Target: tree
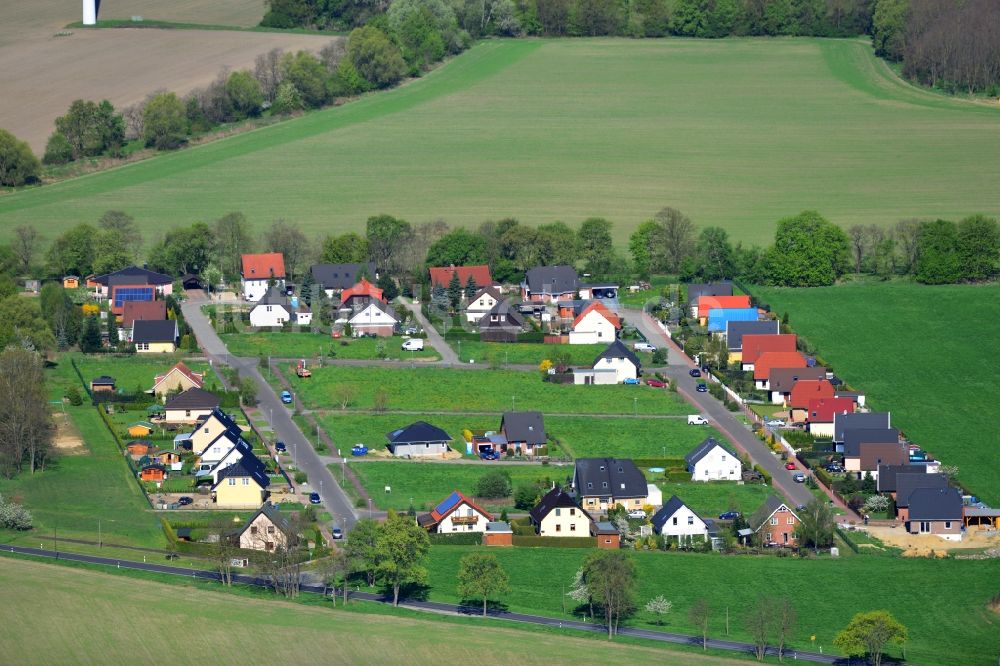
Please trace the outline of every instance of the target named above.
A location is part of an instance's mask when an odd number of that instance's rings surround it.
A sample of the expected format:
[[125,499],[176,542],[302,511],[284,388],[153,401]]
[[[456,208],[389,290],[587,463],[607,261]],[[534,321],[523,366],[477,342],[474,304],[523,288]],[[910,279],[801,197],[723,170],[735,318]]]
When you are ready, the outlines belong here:
[[133,256],[138,255],[142,248],[143,240],[142,234],[133,217],[122,211],[108,210],[98,220],[97,226],[99,230],[117,232],[126,246]]
[[707,281],[713,281],[733,278],[736,274],[736,261],[733,248],[729,240],[727,232],[722,227],[707,227],[699,234],[695,253],[697,264],[697,273],[699,277]]
[[239,120],[260,115],[264,99],[260,84],[248,70],[232,72],[225,83],[225,91],[232,105],[234,119]]
[[371,519],[359,519],[349,533],[344,551],[354,564],[357,570],[364,572],[369,587],[374,585],[378,560],[376,548],[379,531],[379,523]]
[[962,272],[958,250],[959,241],[957,227],[953,222],[939,219],[933,222],[925,222],[920,225],[918,237],[918,254],[916,274],[917,281],[927,284],[942,284],[955,283],[961,278]]
[[382,272],[395,273],[401,262],[400,252],[402,248],[412,238],[412,228],[408,222],[389,215],[379,215],[368,218],[366,225],[366,237],[368,244],[370,258],[375,264],[377,271]]
[[100,351],[101,347],[101,335],[99,323],[99,318],[96,316],[89,316],[85,318],[83,328],[79,342],[80,350],[85,353],[94,353]]
[[153,247],[149,254],[149,264],[156,270],[175,275],[182,275],[188,273],[199,273],[213,261],[216,251],[215,238],[205,222],[197,222],[188,227],[175,228],[168,232],[161,243]]
[[185,142],[188,129],[188,123],[184,103],[172,92],[165,92],[154,95],[146,104],[143,114],[143,138],[147,146],[152,146],[159,150],[168,150],[178,148]]
[[680,211],[670,207],[666,207],[658,212],[654,218],[660,229],[659,234],[662,244],[665,261],[665,269],[674,274],[679,273],[684,262],[695,251],[695,243],[694,236],[696,227],[690,219]]
[[813,546],[815,553],[820,548],[829,547],[833,543],[834,523],[834,516],[827,502],[822,501],[818,498],[813,498],[798,514],[800,525],[798,531],[800,544],[805,547]]
[[39,160],[32,152],[27,142],[19,140],[10,132],[0,129],[0,185],[14,187],[37,181],[41,167]]
[[843,230],[831,223],[814,211],[806,211],[796,216],[783,219],[778,222],[774,244],[767,252],[767,266],[769,282],[776,285],[802,287],[831,285],[846,272],[849,265],[850,243]]
[[215,221],[213,228],[215,243],[221,270],[227,280],[235,280],[240,276],[242,268],[241,261],[242,254],[251,253],[254,249],[255,245],[250,226],[243,212],[230,212]]
[[630,236],[629,249],[636,271],[643,277],[647,277],[655,271],[660,270],[662,264],[660,255],[663,251],[662,242],[662,228],[656,220],[646,220]]
[[405,516],[400,516],[390,509],[386,522],[379,527],[375,548],[377,579],[392,590],[394,606],[398,606],[399,595],[402,585],[425,582],[427,575],[427,571],[423,564],[429,549],[429,538],[426,531]]
[[64,350],[79,338],[79,333],[82,326],[82,314],[80,309],[75,306],[69,296],[58,282],[48,282],[42,286],[39,299],[41,312],[48,324],[58,349]]
[[585,578],[585,573],[583,568],[576,571],[573,582],[571,583],[570,590],[567,594],[570,598],[580,604],[586,603],[588,607],[588,615],[592,620],[594,616],[593,605],[593,598],[587,585]]
[[486,239],[480,235],[471,233],[462,227],[443,236],[433,243],[428,250],[426,260],[427,266],[447,266],[452,265],[459,266],[487,263]]
[[615,635],[622,617],[630,615],[635,610],[634,593],[636,568],[634,561],[626,551],[597,550],[586,558],[583,568],[583,577],[591,595],[604,612],[609,639]]
[[515,508],[522,510],[530,510],[536,505],[539,499],[539,490],[537,486],[533,484],[524,483],[518,485],[514,491],[514,502]]
[[758,661],[763,661],[766,652],[767,642],[770,631],[770,624],[773,613],[773,602],[765,596],[758,596],[745,619],[746,628],[751,637],[754,647],[754,653]]
[[[16,295],[9,295],[0,301],[0,350],[12,346],[34,351],[44,351],[54,348],[55,340],[40,309],[39,302],[35,299],[22,298]],[[4,284],[0,281],[0,291]]]
[[323,64],[317,57],[306,51],[299,51],[295,54],[287,53],[282,56],[281,63],[283,78],[283,85],[291,83],[301,95],[304,103],[308,108],[319,108],[326,103],[328,96],[327,82],[328,74]]
[[47,141],[42,160],[44,164],[65,164],[73,160],[73,149],[66,137],[58,132],[54,132]]
[[265,245],[273,252],[281,253],[284,257],[284,262],[289,278],[293,279],[298,275],[309,250],[309,241],[302,232],[298,224],[279,219],[274,222],[265,234]]
[[7,348],[0,355],[0,395],[4,395],[4,409],[0,411],[0,473],[9,478],[23,469],[26,463],[32,474],[45,466],[51,451],[52,435],[54,430],[48,403],[48,396],[42,358],[38,353],[27,349]]
[[323,240],[320,258],[321,262],[334,264],[353,263],[363,263],[368,261],[369,247],[366,239],[355,233],[351,232],[336,236],[327,235]]
[[880,666],[885,647],[890,644],[904,645],[908,638],[908,632],[905,626],[898,622],[888,611],[880,610],[856,613],[845,628],[834,638],[834,644],[849,656],[867,656],[875,666]]
[[788,639],[793,633],[796,621],[796,611],[790,600],[785,596],[774,601],[772,605],[774,613],[772,620],[777,648],[779,660],[783,660],[784,650]]
[[864,226],[860,225],[853,225],[848,230],[848,235],[850,239],[855,263],[855,273],[860,274],[867,244],[866,231]]
[[457,270],[453,270],[447,289],[447,293],[450,305],[452,310],[457,310],[461,301],[463,292],[461,284],[459,279]]
[[892,60],[897,61],[903,57],[907,19],[910,6],[910,0],[877,0],[874,6],[871,30],[872,40],[876,55]]
[[509,473],[500,469],[492,469],[479,477],[475,485],[474,493],[477,497],[491,499],[502,498],[510,496],[512,491],[511,478]]
[[74,100],[65,115],[57,118],[55,122],[56,132],[66,140],[71,149],[72,159],[100,155],[107,151],[117,152],[124,143],[125,131],[124,120],[107,100],[97,103],[92,101]]
[[220,580],[227,587],[232,585],[233,575],[233,559],[240,554],[239,541],[232,533],[232,522],[226,519],[220,518],[212,521],[208,531],[210,557],[220,575]]
[[648,601],[645,606],[645,611],[656,615],[656,625],[663,625],[663,616],[669,613],[672,609],[673,604],[662,595],[658,595],[658,596]]
[[383,274],[378,279],[375,285],[383,291],[383,295],[386,300],[391,302],[397,298],[399,294],[399,291],[393,279],[388,274]]
[[461,558],[458,576],[458,591],[463,599],[482,598],[483,618],[487,613],[487,605],[490,598],[510,592],[509,577],[494,555],[482,553],[471,553]]
[[589,218],[582,223],[577,234],[579,253],[586,263],[586,270],[593,274],[606,274],[610,269],[614,256],[613,243],[611,235],[611,223],[603,218]]
[[30,270],[33,259],[38,250],[38,246],[40,241],[40,236],[35,228],[30,226],[23,225],[16,228],[14,239],[11,244],[11,248],[17,260],[18,264],[17,269],[24,274],[28,274]]
[[331,555],[323,560],[320,566],[323,576],[324,585],[334,588],[333,592],[334,606],[336,603],[336,587],[340,585],[344,606],[348,604],[348,582],[350,575],[354,572],[356,564],[345,550],[341,549],[336,551]]
[[273,550],[260,553],[256,559],[256,565],[265,578],[269,580],[276,594],[289,598],[294,598],[298,596],[301,583],[303,552],[304,544],[299,536],[301,520],[299,514],[291,514],[288,518],[290,525],[289,529],[285,534],[285,544],[278,543]]
[[330,80],[330,94],[335,97],[342,97],[354,95],[367,91],[370,87],[369,83],[357,70],[351,60],[347,58],[343,58],[338,63],[334,70]]
[[264,54],[258,55],[255,60],[254,75],[260,86],[264,98],[268,101],[273,101],[283,78],[281,67],[282,50],[277,47]]
[[20,504],[7,500],[0,494],[0,528],[12,529],[17,530],[24,531],[32,529],[32,515]]
[[272,114],[281,115],[287,115],[302,110],[306,107],[306,103],[302,94],[291,81],[282,81],[278,89],[271,107]]
[[258,387],[257,382],[253,379],[249,377],[241,379],[239,387],[240,399],[242,405],[251,406],[256,406],[258,402]]
[[119,331],[117,323],[117,319],[113,312],[109,312],[108,315],[106,324],[108,337],[109,346],[114,347],[117,345],[120,340]]
[[375,88],[384,88],[395,84],[402,78],[406,70],[406,66],[399,48],[389,40],[385,33],[373,26],[368,25],[354,29],[349,35],[347,49],[348,57],[358,73]]
[[50,245],[47,256],[50,272],[61,276],[69,274],[84,276],[92,272],[92,260],[94,253],[94,239],[97,231],[89,224],[81,223],[63,233]]
[[876,492],[876,482],[870,471],[866,471],[866,472],[862,480],[861,489],[862,493],[870,494]]
[[94,253],[92,269],[98,274],[107,274],[122,269],[135,263],[135,256],[122,232],[116,229],[102,229],[97,232],[93,243]]
[[995,219],[980,215],[973,215],[960,221],[958,225],[958,239],[957,248],[964,280],[979,281],[989,279],[996,275],[1000,253],[1000,229]]

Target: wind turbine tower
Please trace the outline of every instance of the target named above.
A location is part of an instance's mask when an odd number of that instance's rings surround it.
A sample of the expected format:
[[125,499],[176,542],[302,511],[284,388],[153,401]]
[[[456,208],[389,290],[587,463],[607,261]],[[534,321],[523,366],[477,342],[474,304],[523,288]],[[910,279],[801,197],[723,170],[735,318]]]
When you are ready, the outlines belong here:
[[82,23],[85,25],[96,25],[97,9],[97,0],[83,0],[82,7]]

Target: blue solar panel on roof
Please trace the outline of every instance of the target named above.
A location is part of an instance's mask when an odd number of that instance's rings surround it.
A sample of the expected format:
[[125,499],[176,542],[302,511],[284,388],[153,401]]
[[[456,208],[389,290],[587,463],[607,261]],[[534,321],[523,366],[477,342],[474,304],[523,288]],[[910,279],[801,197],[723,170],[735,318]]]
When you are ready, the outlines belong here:
[[440,514],[443,514],[450,510],[461,501],[461,498],[457,491],[455,491],[450,495],[436,507],[436,511]]
[[403,430],[403,427],[392,432],[391,436],[394,438],[398,436]]

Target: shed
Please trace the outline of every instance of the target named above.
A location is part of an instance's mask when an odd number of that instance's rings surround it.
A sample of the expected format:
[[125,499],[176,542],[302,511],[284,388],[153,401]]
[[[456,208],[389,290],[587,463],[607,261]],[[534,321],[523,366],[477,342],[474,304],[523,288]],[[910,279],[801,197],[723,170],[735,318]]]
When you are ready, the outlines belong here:
[[509,523],[501,521],[491,521],[486,524],[486,528],[483,534],[483,546],[492,546],[509,547],[513,545],[512,540],[513,532]]
[[610,522],[605,521],[592,524],[591,534],[597,538],[597,547],[603,549],[620,549],[620,531]]

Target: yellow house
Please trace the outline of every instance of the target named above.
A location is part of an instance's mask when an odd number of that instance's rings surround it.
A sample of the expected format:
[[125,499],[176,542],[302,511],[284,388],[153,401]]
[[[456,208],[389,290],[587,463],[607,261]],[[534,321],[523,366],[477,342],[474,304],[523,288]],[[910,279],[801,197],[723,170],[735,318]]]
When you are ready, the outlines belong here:
[[281,512],[269,502],[265,502],[261,509],[246,525],[238,535],[240,548],[264,551],[273,551],[279,549],[287,549],[296,536],[296,531],[288,515]]
[[161,396],[171,391],[181,392],[193,388],[203,388],[204,373],[196,373],[192,371],[181,361],[176,364],[165,373],[154,378],[154,385],[150,392],[157,396]]
[[592,520],[589,514],[577,505],[573,498],[560,488],[556,486],[540,500],[538,504],[529,513],[531,520],[540,536],[565,537],[591,537],[590,531]]
[[127,428],[128,436],[136,438],[146,437],[152,434],[155,428],[151,424],[143,422],[138,423],[132,424]]
[[244,456],[236,463],[222,470],[218,475],[218,480],[212,488],[213,494],[217,507],[221,509],[257,509],[261,507],[266,496],[269,480],[262,462],[252,454]]
[[215,409],[205,420],[199,423],[197,427],[190,435],[189,439],[193,453],[203,455],[210,444],[218,439],[220,435],[228,431],[237,433],[242,432],[242,428],[228,415],[220,409]]
[[136,320],[133,326],[132,341],[138,353],[175,353],[178,336],[177,320]]

